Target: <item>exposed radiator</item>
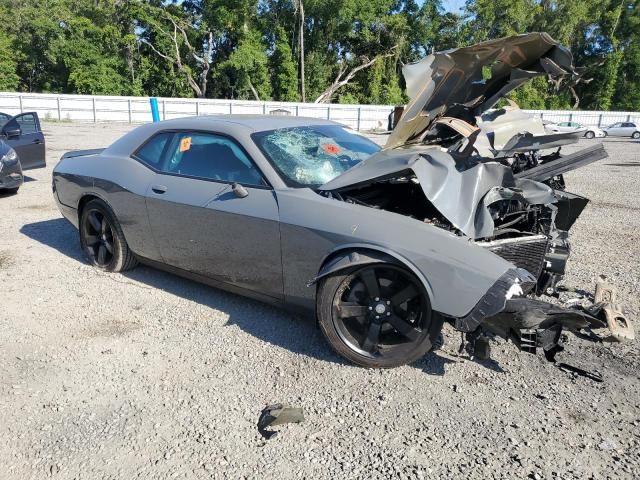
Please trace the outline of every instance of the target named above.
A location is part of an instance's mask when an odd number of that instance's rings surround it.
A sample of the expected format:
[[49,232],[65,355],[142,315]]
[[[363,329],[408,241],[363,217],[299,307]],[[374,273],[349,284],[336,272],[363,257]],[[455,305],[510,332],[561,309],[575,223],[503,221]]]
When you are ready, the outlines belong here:
[[525,269],[537,278],[542,271],[548,247],[548,239],[544,234],[530,237],[500,240],[489,242],[479,242],[478,245],[485,247],[506,260],[521,268]]

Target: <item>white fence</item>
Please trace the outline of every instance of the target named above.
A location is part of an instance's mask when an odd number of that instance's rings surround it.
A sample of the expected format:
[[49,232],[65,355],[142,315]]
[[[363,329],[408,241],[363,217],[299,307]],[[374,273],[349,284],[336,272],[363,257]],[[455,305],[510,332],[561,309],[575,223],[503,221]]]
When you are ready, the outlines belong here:
[[[383,105],[358,105],[324,104],[201,99],[158,98],[161,119],[167,119],[188,116],[219,114],[268,114],[278,110],[284,110],[291,115],[330,119],[344,124],[358,130],[386,129],[389,115],[393,111],[393,106]],[[0,112],[15,114],[27,111],[36,111],[43,120],[50,120],[89,122],[118,122],[141,123],[151,121],[149,98],[143,97],[89,96],[0,92]],[[529,110],[529,112],[541,115],[543,119],[558,122],[573,121],[592,126],[607,126],[616,122],[633,121],[640,122],[640,112],[562,111]]]
[[[277,102],[201,99],[157,98],[161,120],[189,116],[220,114],[269,114],[277,110],[285,110],[284,114],[334,120],[358,130],[386,129],[389,115],[394,107],[381,105],[350,105]],[[149,98],[143,97],[89,96],[0,92],[0,112],[15,114],[28,111],[36,111],[43,120],[51,120],[89,122],[118,122],[141,123],[151,121],[151,112]]]

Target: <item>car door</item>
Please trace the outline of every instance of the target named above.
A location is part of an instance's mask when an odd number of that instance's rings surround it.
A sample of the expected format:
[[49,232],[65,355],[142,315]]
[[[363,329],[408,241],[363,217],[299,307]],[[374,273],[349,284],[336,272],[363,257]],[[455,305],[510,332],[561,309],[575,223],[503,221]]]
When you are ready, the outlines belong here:
[[619,136],[624,134],[623,131],[622,123],[621,122],[613,124],[606,129],[607,134],[611,136]]
[[37,113],[33,112],[28,112],[13,117],[6,122],[2,127],[2,131],[3,139],[15,150],[19,157],[23,170],[42,167],[46,166],[45,153],[45,139],[40,127],[40,123]]
[[164,153],[163,165],[155,175],[146,196],[147,208],[152,232],[163,260],[166,264],[219,281],[279,299],[283,298],[283,289],[278,206],[275,195],[258,169],[239,144],[228,136],[209,132],[177,131]]
[[621,135],[627,137],[625,136],[631,137],[632,135],[636,130],[636,128],[634,124],[629,122],[626,122],[622,124],[622,130]]

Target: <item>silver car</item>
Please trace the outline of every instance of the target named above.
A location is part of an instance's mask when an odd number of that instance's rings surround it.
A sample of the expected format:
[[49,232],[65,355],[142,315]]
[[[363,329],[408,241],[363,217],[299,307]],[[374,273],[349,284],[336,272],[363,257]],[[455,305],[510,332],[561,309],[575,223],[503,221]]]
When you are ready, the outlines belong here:
[[634,139],[640,139],[640,123],[634,122],[618,122],[607,127],[603,129],[606,136],[630,137]]
[[[229,115],[183,118],[140,126],[104,149],[66,153],[53,171],[53,194],[62,214],[78,228],[81,248],[92,265],[108,272],[124,271],[143,263],[298,312],[316,320],[330,345],[343,357],[364,367],[394,367],[419,359],[433,346],[445,321],[467,335],[468,344],[479,357],[487,356],[487,333],[512,339],[526,352],[542,350],[549,359],[562,348],[562,328],[581,333],[608,325],[595,312],[556,306],[534,297],[554,291],[563,274],[570,250],[568,232],[589,200],[564,190],[563,173],[607,156],[601,144],[567,156],[559,155],[557,147],[576,140],[570,135],[546,135],[539,121],[537,134],[524,133],[520,127],[529,123],[523,112],[491,108],[500,98],[522,82],[512,82],[516,70],[526,68],[528,76],[572,72],[571,55],[548,36],[540,33],[512,37],[430,56],[407,73],[411,101],[384,149],[340,124],[316,118]],[[482,119],[483,130],[465,121],[470,116],[460,106],[489,114]],[[495,66],[491,83],[482,81],[486,65]],[[509,119],[518,117],[518,128],[509,128]],[[463,71],[467,80],[455,83]],[[424,88],[415,88],[418,77]]]

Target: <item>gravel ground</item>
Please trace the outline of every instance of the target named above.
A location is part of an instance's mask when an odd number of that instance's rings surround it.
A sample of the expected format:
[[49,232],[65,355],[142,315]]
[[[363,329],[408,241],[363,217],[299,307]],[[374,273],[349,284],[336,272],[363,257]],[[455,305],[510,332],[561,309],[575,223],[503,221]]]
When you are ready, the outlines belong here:
[[[46,124],[49,167],[34,171],[17,196],[0,196],[0,442],[0,479],[85,478],[195,478],[537,478],[640,478],[640,389],[638,344],[594,345],[571,338],[563,360],[600,371],[606,378],[602,384],[565,373],[538,357],[518,352],[512,344],[495,342],[491,361],[475,362],[458,354],[459,335],[446,326],[440,348],[413,365],[386,371],[367,370],[343,363],[327,346],[313,323],[261,304],[142,266],[124,275],[102,273],[88,266],[81,255],[77,233],[58,213],[50,193],[51,170],[64,150],[105,146],[131,126]],[[566,284],[592,289],[597,275],[604,272],[618,289],[630,319],[640,313],[640,143],[623,140],[607,140],[610,158],[566,176],[569,189],[593,199],[573,230],[574,251]],[[257,433],[256,421],[263,406],[277,401],[304,407],[306,422],[282,427],[278,437],[266,442]]]

